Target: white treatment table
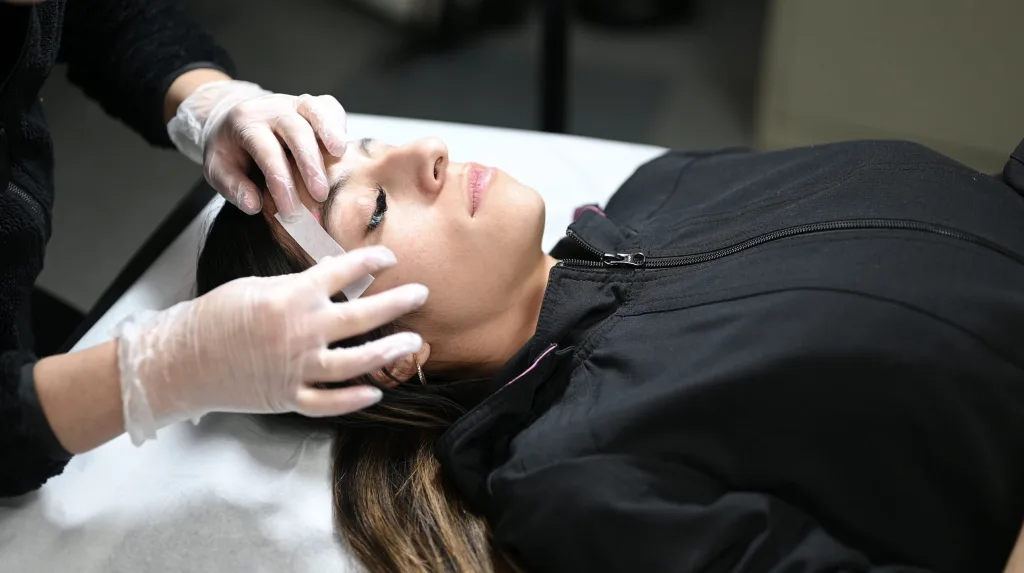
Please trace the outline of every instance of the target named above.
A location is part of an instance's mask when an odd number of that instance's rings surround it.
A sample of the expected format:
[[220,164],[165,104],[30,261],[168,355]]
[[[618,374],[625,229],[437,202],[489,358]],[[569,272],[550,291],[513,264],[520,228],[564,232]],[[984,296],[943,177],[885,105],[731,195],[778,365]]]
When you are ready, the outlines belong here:
[[[280,430],[245,415],[210,415],[197,426],[185,423],[160,430],[157,440],[135,449],[125,436],[72,460],[63,474],[50,480],[40,491],[22,497],[0,501],[0,571],[52,572],[261,571],[359,571],[332,533],[329,439]],[[471,160],[501,168],[543,195],[548,209],[543,248],[550,249],[561,238],[575,208],[586,203],[604,204],[636,167],[664,151],[655,147],[539,133],[423,121],[352,115],[349,127],[352,137],[370,137],[397,144],[433,135],[446,141],[453,161]],[[163,309],[192,295],[196,260],[209,217],[221,203],[207,186],[199,185],[145,245],[92,312],[88,328],[73,347],[76,351],[108,340],[112,326],[139,309]]]

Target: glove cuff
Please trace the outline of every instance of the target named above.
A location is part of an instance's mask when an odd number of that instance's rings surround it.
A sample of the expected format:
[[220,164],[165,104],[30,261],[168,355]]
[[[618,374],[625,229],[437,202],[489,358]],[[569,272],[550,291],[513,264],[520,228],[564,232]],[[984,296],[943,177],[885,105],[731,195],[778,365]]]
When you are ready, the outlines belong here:
[[197,422],[201,414],[190,412],[179,396],[181,381],[172,376],[175,343],[180,341],[173,340],[162,328],[168,322],[180,322],[185,318],[180,315],[188,312],[188,303],[181,303],[161,312],[145,310],[134,313],[119,323],[112,333],[118,340],[118,361],[124,426],[134,446],[139,446],[147,440],[155,439],[157,429],[169,424],[190,419]]
[[271,94],[255,83],[238,80],[223,80],[205,83],[196,88],[179,106],[174,117],[167,123],[167,129],[170,140],[179,151],[195,163],[202,165],[206,142],[216,126],[233,106],[245,100]]
[[145,360],[147,354],[143,348],[143,324],[153,321],[157,313],[150,311],[141,311],[131,315],[117,325],[113,333],[118,339],[118,361],[124,426],[134,446],[139,446],[147,440],[155,438],[157,428],[154,414],[140,376],[141,362]]

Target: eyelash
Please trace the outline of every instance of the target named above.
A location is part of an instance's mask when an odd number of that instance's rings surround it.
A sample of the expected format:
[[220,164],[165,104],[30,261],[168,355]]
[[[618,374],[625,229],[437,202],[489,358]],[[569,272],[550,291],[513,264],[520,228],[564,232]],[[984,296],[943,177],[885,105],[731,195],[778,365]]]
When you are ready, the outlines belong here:
[[380,185],[377,185],[377,191],[376,206],[374,212],[369,221],[367,227],[369,231],[375,230],[381,223],[387,210],[387,200],[386,193]]

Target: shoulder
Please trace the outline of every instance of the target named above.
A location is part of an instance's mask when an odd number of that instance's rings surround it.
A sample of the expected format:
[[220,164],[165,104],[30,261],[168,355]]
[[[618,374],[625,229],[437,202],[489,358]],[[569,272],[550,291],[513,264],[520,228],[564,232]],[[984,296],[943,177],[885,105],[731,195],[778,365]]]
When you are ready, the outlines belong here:
[[641,165],[623,184],[611,199],[606,210],[610,215],[621,210],[628,214],[631,210],[628,205],[635,205],[639,199],[646,202],[663,200],[678,188],[719,188],[733,186],[738,180],[747,183],[761,178],[770,179],[774,182],[843,173],[866,167],[874,169],[898,169],[902,166],[926,164],[956,166],[956,162],[925,146],[910,141],[882,140],[862,140],[809,146],[779,150],[759,151],[738,147],[704,150],[671,150]]
[[924,145],[910,141],[898,140],[857,140],[774,150],[755,151],[748,148],[736,147],[708,150],[671,150],[639,167],[634,174],[622,187],[626,188],[636,182],[647,183],[655,178],[677,175],[686,167],[688,172],[705,173],[709,171],[736,175],[792,165],[842,166],[887,164],[891,165],[927,163],[949,165],[959,165],[956,161]]

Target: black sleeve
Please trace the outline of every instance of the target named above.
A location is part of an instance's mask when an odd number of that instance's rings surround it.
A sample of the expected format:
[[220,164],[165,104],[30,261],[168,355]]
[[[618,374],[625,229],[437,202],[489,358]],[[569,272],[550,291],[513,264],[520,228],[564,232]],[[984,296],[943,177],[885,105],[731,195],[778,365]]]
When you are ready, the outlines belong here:
[[33,378],[34,357],[29,354],[10,350],[0,355],[0,445],[0,497],[21,495],[38,488],[49,478],[60,473],[71,456],[60,444],[53,433],[39,403]]
[[519,557],[530,570],[627,572],[644,571],[706,572],[757,572],[766,571],[852,573],[906,573],[923,571],[910,567],[873,564],[862,554],[838,541],[801,510],[761,492],[728,491],[707,477],[666,461],[641,461],[630,457],[604,455],[573,460],[546,467],[529,476],[520,475],[503,490],[501,483],[495,484],[496,496],[515,501],[493,522],[497,539]]
[[231,75],[235,74],[233,64],[224,50],[218,46],[206,32],[188,18],[179,2],[172,0],[67,0],[60,50],[58,58],[68,64],[68,77],[90,97],[98,101],[107,113],[122,120],[154,145],[171,146],[163,118],[164,97],[173,80],[186,71],[200,67],[219,69]]

